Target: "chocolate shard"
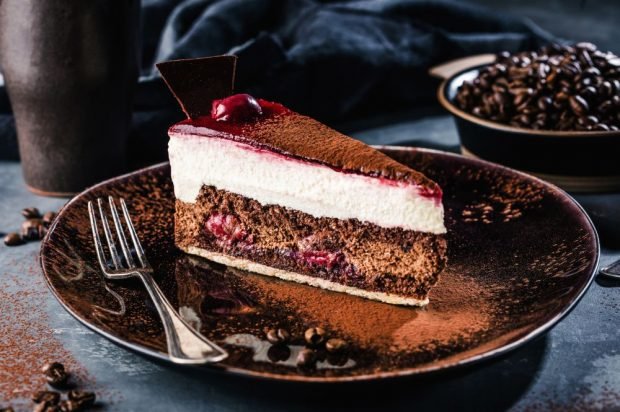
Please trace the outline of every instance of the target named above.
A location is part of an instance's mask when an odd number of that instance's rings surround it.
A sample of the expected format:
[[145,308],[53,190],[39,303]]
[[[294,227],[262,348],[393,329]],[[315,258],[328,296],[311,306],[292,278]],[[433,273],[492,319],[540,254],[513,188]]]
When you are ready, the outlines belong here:
[[157,63],[156,66],[160,72],[165,82],[179,103],[187,117],[193,119],[210,114],[212,101],[229,96],[233,93],[236,63],[237,57],[232,55],[217,56],[191,59],[175,60]]

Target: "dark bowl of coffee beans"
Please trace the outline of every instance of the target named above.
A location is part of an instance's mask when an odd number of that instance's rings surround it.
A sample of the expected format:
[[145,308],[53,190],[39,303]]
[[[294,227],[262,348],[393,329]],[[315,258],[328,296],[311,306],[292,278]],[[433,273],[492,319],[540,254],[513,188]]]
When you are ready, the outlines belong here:
[[465,155],[486,159],[537,175],[570,191],[585,192],[620,190],[620,57],[608,52],[599,51],[592,43],[578,43],[574,45],[549,45],[536,51],[515,53],[501,52],[492,63],[464,69],[444,81],[438,91],[439,102],[454,116],[460,137],[462,151]]

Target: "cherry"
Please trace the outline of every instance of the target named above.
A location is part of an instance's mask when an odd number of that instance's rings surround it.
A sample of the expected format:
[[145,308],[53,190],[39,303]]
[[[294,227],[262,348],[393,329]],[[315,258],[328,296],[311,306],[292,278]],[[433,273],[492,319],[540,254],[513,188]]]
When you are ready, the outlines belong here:
[[250,246],[253,242],[253,236],[248,234],[236,217],[229,215],[217,213],[213,213],[208,219],[206,223],[206,229],[213,234],[219,244],[226,246],[232,246],[236,244],[239,244],[243,246]]
[[340,252],[334,252],[322,250],[307,250],[300,253],[300,258],[308,264],[312,266],[324,267],[328,270],[331,270],[342,263],[344,260],[344,255]]
[[211,116],[215,121],[236,121],[243,122],[251,120],[261,115],[262,115],[262,109],[257,100],[249,94],[236,94],[222,99],[213,101],[212,105]]

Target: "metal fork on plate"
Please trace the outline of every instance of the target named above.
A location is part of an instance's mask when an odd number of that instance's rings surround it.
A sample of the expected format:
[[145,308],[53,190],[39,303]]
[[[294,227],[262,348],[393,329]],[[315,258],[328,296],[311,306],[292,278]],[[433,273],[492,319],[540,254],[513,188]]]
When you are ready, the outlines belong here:
[[[171,360],[176,363],[189,364],[196,364],[217,362],[226,358],[227,354],[224,350],[192,329],[176,312],[152,277],[153,270],[146,258],[145,254],[132,222],[124,199],[119,199],[125,223],[123,227],[114,198],[108,197],[109,207],[117,236],[113,236],[104,207],[102,199],[97,199],[97,205],[100,224],[103,230],[107,245],[108,254],[107,256],[99,232],[99,227],[94,204],[89,201],[88,208],[96,251],[100,266],[104,276],[108,279],[124,279],[132,277],[139,277],[147,290],[159,314],[163,324],[167,341],[168,353]],[[133,246],[132,250],[129,245],[126,236],[127,232],[130,236]],[[118,251],[119,244],[122,255]]]

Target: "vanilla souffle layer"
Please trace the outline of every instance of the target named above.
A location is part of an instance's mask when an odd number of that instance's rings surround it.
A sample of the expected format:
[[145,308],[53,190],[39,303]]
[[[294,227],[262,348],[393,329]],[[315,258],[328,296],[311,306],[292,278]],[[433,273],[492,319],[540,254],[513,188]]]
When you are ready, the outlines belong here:
[[301,211],[316,217],[328,217],[340,219],[355,219],[388,228],[399,227],[408,230],[438,234],[446,233],[443,207],[439,199],[423,195],[423,188],[409,183],[382,178],[341,172],[321,164],[289,157],[267,150],[258,148],[222,137],[220,132],[214,132],[213,136],[198,136],[181,132],[170,131],[169,156],[176,199],[189,203],[195,203],[203,184],[238,194],[257,201],[263,205],[276,205]]

